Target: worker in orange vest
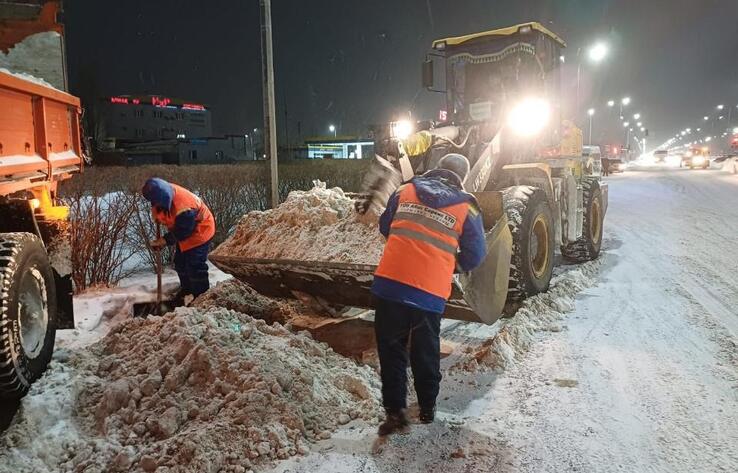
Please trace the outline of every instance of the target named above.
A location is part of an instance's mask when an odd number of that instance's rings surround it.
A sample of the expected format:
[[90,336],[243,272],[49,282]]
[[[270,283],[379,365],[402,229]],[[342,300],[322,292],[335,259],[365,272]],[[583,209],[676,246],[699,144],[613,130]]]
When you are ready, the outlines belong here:
[[428,423],[434,421],[436,401],[440,385],[440,323],[451,288],[454,271],[469,272],[480,264],[487,254],[480,208],[474,197],[463,190],[463,183],[469,171],[469,162],[463,155],[449,154],[441,159],[437,168],[413,179],[399,188],[389,200],[386,209],[380,218],[380,232],[388,239],[374,277],[372,292],[376,298],[375,329],[381,374],[383,403],[387,419],[379,426],[379,435],[383,436],[407,428],[406,405],[408,353],[420,410],[419,422]]
[[174,262],[180,282],[180,289],[174,299],[182,301],[188,294],[196,297],[209,289],[208,267],[207,262],[210,243],[215,233],[215,220],[209,208],[193,193],[182,187],[159,178],[149,178],[143,187],[142,194],[152,204],[152,215],[155,221],[165,226],[168,230],[164,237],[151,242],[151,247],[157,251],[167,246],[176,246]]

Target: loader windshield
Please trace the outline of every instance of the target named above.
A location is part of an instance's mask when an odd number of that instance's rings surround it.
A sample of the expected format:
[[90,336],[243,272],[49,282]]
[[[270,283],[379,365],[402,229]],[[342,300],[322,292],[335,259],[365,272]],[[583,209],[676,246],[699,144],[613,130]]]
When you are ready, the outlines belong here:
[[542,75],[535,61],[521,61],[510,56],[498,61],[491,61],[484,57],[474,57],[467,54],[449,60],[449,98],[455,118],[462,120],[496,122],[510,100],[516,97],[542,89]]

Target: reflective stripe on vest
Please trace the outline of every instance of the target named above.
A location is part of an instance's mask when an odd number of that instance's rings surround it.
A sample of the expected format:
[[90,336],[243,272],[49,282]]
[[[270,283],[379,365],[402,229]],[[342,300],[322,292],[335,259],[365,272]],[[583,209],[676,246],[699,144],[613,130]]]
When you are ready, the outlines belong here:
[[174,194],[171,208],[169,212],[162,212],[152,208],[152,213],[155,220],[166,226],[169,231],[173,231],[176,221],[176,217],[183,212],[190,210],[196,210],[196,226],[192,234],[187,238],[177,243],[181,251],[187,251],[210,241],[213,237],[215,233],[215,222],[212,213],[199,197],[186,189],[175,184],[170,184],[174,190]]
[[389,235],[382,258],[375,274],[422,290],[438,297],[448,298],[451,292],[451,282],[456,263],[456,256],[458,249],[458,242],[469,208],[469,203],[465,202],[437,209],[424,205],[417,196],[414,185],[408,183],[399,190],[399,203],[392,222]]

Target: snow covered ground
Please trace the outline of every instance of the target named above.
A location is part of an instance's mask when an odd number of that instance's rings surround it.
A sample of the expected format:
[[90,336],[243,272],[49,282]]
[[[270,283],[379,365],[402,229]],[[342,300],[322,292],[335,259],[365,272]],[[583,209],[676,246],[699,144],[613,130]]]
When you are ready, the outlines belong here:
[[[603,257],[597,262],[558,268],[551,292],[531,299],[515,318],[491,327],[445,321],[442,336],[458,349],[442,363],[446,374],[439,399],[438,422],[430,426],[413,425],[410,435],[396,436],[381,444],[375,442],[376,425],[354,420],[331,437],[312,446],[310,454],[274,464],[272,472],[549,472],[575,471],[596,472],[689,472],[738,471],[738,278],[734,277],[738,261],[738,178],[723,171],[674,169],[662,167],[633,167],[628,172],[610,177],[610,197]],[[153,280],[128,280],[121,289],[87,294],[75,300],[79,329],[58,334],[58,357],[98,339],[142,297]],[[62,389],[49,403],[49,392],[26,398],[26,407],[62,411],[72,408],[70,394]],[[488,352],[474,350],[496,335]],[[177,277],[169,273],[164,286],[172,286]],[[64,370],[55,373],[63,383]]]
[[720,171],[692,171],[666,168],[636,169],[610,178],[610,205],[607,217],[605,251],[599,273],[599,283],[579,293],[573,311],[535,334],[529,352],[499,375],[458,373],[444,379],[439,408],[442,422],[431,427],[416,425],[409,436],[392,438],[379,455],[371,455],[374,426],[344,430],[320,445],[308,456],[277,464],[274,472],[355,472],[424,471],[460,472],[485,471],[546,472],[578,471],[587,472],[695,472],[738,471],[738,278],[734,277],[738,261],[738,178]]

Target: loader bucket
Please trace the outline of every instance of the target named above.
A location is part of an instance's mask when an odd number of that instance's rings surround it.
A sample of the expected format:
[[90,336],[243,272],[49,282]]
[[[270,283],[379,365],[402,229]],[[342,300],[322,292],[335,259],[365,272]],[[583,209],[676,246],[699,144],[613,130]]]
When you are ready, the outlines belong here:
[[[216,267],[242,281],[263,295],[280,298],[295,298],[299,293],[308,294],[324,304],[372,309],[374,305],[371,289],[376,265],[366,265],[345,263],[275,259],[258,259],[235,255],[220,255],[217,250],[208,257]],[[446,318],[465,321],[492,324],[502,316],[508,292],[509,273],[512,250],[512,239],[502,201],[502,193],[495,191],[484,191],[473,193],[482,213],[488,255],[482,265],[470,273],[455,276],[450,297],[444,314]],[[365,203],[367,196],[351,195],[363,198]],[[370,203],[375,206],[379,202],[375,200]],[[369,198],[377,198],[375,193]]]
[[[373,308],[373,298],[370,291],[376,266],[326,262],[267,259],[256,259],[240,256],[210,254],[210,260],[218,268],[250,286],[260,293],[271,297],[294,298],[296,292],[308,294],[323,302],[334,305],[368,308]],[[487,245],[489,252],[486,261],[472,273],[455,278],[452,293],[444,316],[451,319],[492,324],[500,317],[507,293],[511,244],[511,237],[505,218],[499,220],[488,234]]]

